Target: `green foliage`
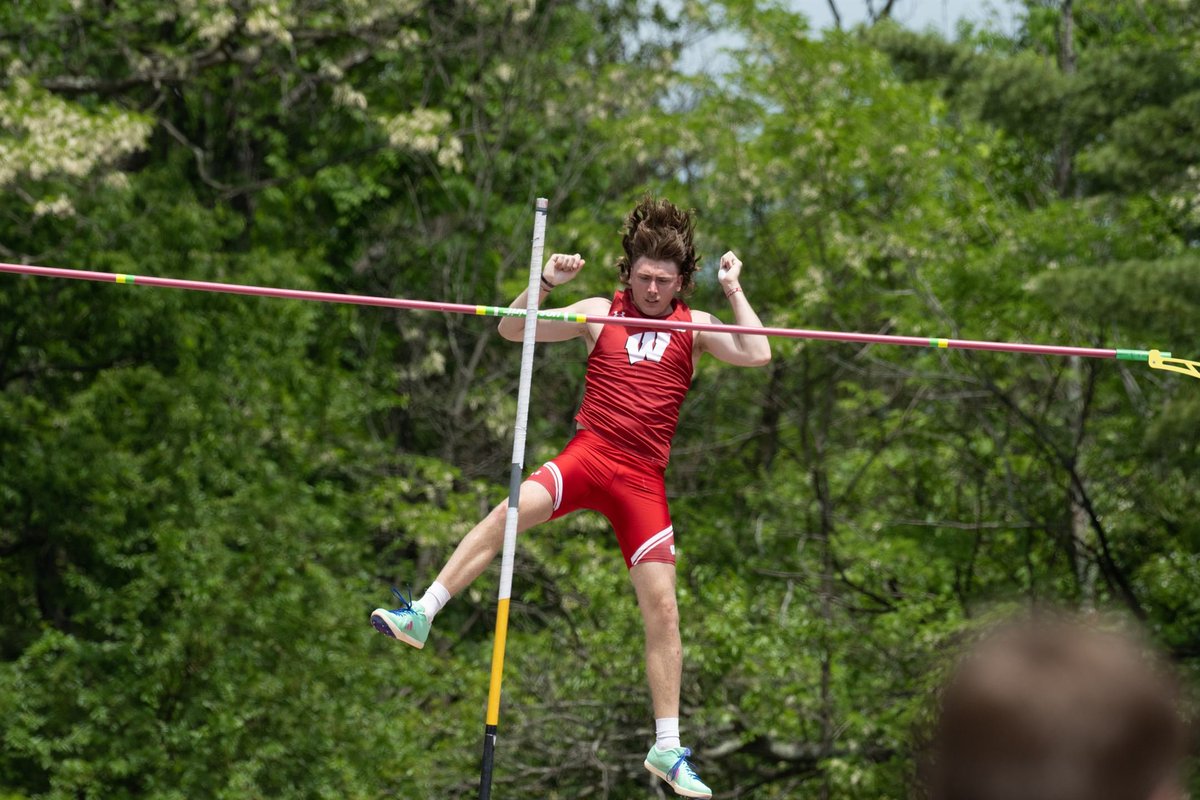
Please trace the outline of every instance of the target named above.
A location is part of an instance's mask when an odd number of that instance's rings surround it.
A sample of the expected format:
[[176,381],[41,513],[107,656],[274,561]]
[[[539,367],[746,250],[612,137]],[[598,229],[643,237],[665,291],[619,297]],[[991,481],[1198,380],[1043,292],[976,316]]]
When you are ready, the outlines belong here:
[[[686,3],[675,19],[658,3],[184,1],[164,3],[10,3],[0,15],[0,256],[7,260],[127,273],[489,304],[504,302],[526,286],[533,198],[551,198],[550,251],[584,253],[589,267],[552,302],[611,293],[621,217],[645,190],[697,207],[702,265],[690,304],[730,319],[714,280],[717,258],[731,248],[745,261],[745,292],[768,325],[1166,350],[1195,359],[1200,190],[1195,20],[1182,3],[1075,0],[1074,70],[1060,63],[1060,7],[1030,0],[1015,37],[966,28],[954,42],[882,24],[818,35],[782,3]],[[473,794],[491,646],[495,568],[446,607],[424,652],[400,651],[365,622],[390,585],[424,587],[477,518],[504,495],[515,407],[516,351],[477,319],[6,276],[0,292],[0,797],[443,797]],[[907,798],[917,744],[948,658],[964,635],[1010,606],[1052,602],[1138,615],[1194,680],[1200,621],[1196,584],[1200,404],[1189,380],[1134,364],[775,340],[769,367],[746,371],[701,361],[667,473],[677,539],[685,653],[684,738],[698,750],[701,775],[724,793],[758,797]],[[519,542],[496,778],[497,792],[511,797],[620,797],[651,790],[639,760],[653,733],[644,687],[641,619],[606,520],[585,512],[526,533]],[[549,459],[568,436],[586,359],[575,341],[539,352],[527,464]],[[675,66],[681,43],[707,25],[740,35],[727,75],[684,75]]]

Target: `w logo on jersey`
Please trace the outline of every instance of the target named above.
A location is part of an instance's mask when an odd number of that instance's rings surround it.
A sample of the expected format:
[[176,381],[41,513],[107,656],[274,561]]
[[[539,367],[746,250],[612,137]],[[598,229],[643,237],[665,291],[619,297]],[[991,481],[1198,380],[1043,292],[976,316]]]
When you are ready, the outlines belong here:
[[631,365],[646,360],[654,362],[660,362],[669,344],[671,336],[669,332],[661,331],[651,331],[629,336],[626,343],[626,349]]

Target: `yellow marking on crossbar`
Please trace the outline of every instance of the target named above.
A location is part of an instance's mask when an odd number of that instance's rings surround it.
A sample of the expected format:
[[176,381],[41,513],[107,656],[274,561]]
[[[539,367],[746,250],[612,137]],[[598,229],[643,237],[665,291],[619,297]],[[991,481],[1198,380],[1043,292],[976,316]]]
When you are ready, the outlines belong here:
[[937,347],[943,349],[948,348],[950,342],[946,339],[937,339]]
[[123,274],[117,274],[115,277],[115,282],[122,284],[132,284],[134,281],[134,276],[127,275]]

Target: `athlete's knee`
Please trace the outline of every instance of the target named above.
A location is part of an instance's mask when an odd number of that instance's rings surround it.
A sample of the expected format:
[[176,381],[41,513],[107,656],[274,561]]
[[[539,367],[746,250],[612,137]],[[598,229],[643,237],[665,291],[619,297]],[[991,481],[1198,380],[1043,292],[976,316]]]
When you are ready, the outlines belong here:
[[642,601],[643,610],[648,620],[652,620],[655,624],[661,627],[668,626],[678,627],[679,615],[677,600],[673,590],[664,590],[653,592],[644,597]]
[[506,499],[497,505],[487,514],[487,521],[494,525],[498,524],[503,525],[507,516],[508,506],[508,500]]

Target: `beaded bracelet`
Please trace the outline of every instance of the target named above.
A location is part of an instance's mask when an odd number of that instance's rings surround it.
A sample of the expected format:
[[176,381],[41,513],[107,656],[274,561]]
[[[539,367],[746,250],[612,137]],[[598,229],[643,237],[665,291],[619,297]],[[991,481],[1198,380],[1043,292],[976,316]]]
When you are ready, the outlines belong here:
[[725,293],[727,297],[731,297],[738,292],[742,292],[742,288],[740,286],[735,288]]

